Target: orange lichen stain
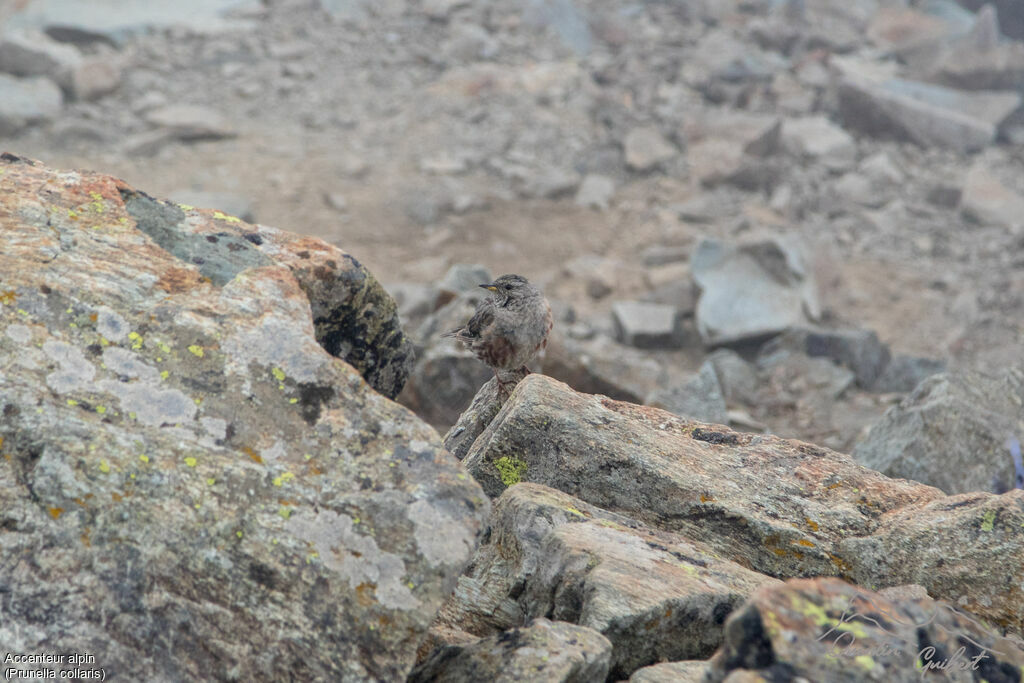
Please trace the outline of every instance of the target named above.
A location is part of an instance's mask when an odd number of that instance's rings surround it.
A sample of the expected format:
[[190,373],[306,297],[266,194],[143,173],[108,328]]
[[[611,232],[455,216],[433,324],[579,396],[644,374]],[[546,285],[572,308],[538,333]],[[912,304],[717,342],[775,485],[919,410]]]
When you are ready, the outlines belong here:
[[90,531],[86,530],[80,535],[80,539],[83,545],[87,547],[91,547]]
[[77,499],[73,499],[73,502],[83,507],[87,506],[86,502],[79,498],[75,498]]
[[307,467],[307,473],[314,475],[318,475],[322,474],[322,470],[312,464]]
[[375,594],[376,584],[367,582],[363,582],[356,587],[356,598],[360,606],[364,607],[368,607],[376,603]]
[[13,305],[17,299],[16,291],[12,289],[4,292],[0,293],[0,303],[7,305]]
[[53,519],[58,519],[64,511],[64,508],[58,507],[50,507],[48,509],[49,513]]
[[189,290],[195,287],[200,283],[202,279],[198,272],[184,268],[178,268],[173,267],[167,268],[156,283],[156,286],[170,293],[177,293]]
[[809,518],[806,518],[805,521],[808,527],[813,531],[819,531],[819,524]]
[[93,313],[89,315],[89,320],[94,323],[96,323],[98,319],[98,315],[97,313]]
[[807,547],[815,547],[814,543],[808,540],[804,539],[799,539],[797,542],[799,545]]
[[830,553],[828,555],[833,564],[844,574],[848,574],[850,572],[851,568],[849,564],[846,561],[839,557]]
[[285,499],[278,499],[278,503],[281,505],[286,506],[292,506],[297,504],[293,501]]
[[706,496],[703,494],[700,495],[700,500],[702,503],[711,502],[716,502],[715,498],[710,496]]
[[841,486],[842,486],[842,482],[835,482],[827,487],[827,490],[833,490]]
[[784,549],[780,548],[772,548],[772,553],[773,551],[776,555],[781,557],[786,555],[786,551]]
[[252,459],[254,462],[262,464],[264,459],[250,447],[246,446],[241,449],[250,459]]
[[111,497],[113,501],[117,502],[121,502],[123,498],[123,496],[116,492],[111,492]]

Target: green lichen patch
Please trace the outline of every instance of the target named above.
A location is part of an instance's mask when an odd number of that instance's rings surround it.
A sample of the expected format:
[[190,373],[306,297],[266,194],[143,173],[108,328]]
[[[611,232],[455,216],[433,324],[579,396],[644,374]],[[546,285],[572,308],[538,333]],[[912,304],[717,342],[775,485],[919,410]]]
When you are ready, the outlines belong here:
[[989,532],[993,531],[996,514],[996,509],[988,509],[983,515],[981,527],[981,531],[985,532]]
[[496,460],[494,464],[500,475],[503,484],[508,487],[520,482],[527,469],[527,464],[519,458],[505,456]]

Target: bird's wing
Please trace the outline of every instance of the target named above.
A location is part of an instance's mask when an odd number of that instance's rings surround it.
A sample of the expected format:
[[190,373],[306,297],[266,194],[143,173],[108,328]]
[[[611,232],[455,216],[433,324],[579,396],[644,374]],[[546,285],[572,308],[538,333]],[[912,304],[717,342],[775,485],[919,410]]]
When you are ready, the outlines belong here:
[[494,321],[494,313],[493,302],[488,299],[481,303],[466,325],[460,328],[445,333],[440,336],[445,337],[455,337],[460,340],[467,341],[479,339],[483,330]]

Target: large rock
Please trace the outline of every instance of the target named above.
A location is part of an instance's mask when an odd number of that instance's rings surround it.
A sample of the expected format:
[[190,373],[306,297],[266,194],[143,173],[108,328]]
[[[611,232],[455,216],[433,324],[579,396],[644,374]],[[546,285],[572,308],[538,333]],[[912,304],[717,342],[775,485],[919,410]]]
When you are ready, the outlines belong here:
[[1012,483],[1015,476],[1013,461],[1005,444],[1009,434],[1019,433],[1024,402],[1024,372],[1010,367],[999,376],[988,376],[974,372],[942,373],[927,378],[902,402],[888,410],[853,451],[853,456],[860,462],[891,476],[917,480],[951,493],[992,490],[994,482]]
[[733,245],[710,239],[703,240],[696,249],[691,264],[694,279],[702,291],[696,310],[697,329],[705,344],[714,345],[760,338],[818,318],[820,311],[817,288],[807,255],[800,244],[780,237],[745,244]]
[[0,137],[13,135],[29,125],[51,121],[59,115],[63,104],[63,98],[60,89],[53,81],[42,77],[16,78],[0,73]]
[[660,663],[639,669],[630,676],[629,683],[703,683],[708,662],[700,660],[688,660],[688,661]]
[[668,411],[680,416],[699,421],[723,424],[728,423],[728,416],[726,402],[715,366],[709,359],[703,363],[697,373],[681,382],[656,391],[649,396],[645,403]]
[[500,495],[512,480],[536,482],[565,491],[594,505],[626,515],[708,545],[721,556],[771,576],[839,575],[870,585],[922,584],[932,596],[955,601],[966,609],[1017,630],[1024,626],[1024,599],[1017,598],[1024,582],[1024,537],[1018,531],[1024,520],[1024,491],[945,498],[940,490],[915,482],[889,478],[858,465],[849,457],[812,445],[691,422],[659,410],[576,393],[552,379],[533,374],[522,380],[492,422],[474,443],[463,462],[491,497]]
[[623,141],[624,154],[627,165],[635,171],[646,171],[674,157],[678,151],[672,143],[665,139],[657,129],[650,127],[632,129],[625,137]]
[[5,154],[0,163],[0,221],[5,237],[0,267],[0,513],[4,620],[0,621],[0,643],[13,652],[89,652],[110,676],[131,680],[280,680],[292,677],[352,681],[402,679],[412,666],[418,643],[473,550],[488,504],[429,427],[373,389],[353,366],[327,352],[318,339],[317,312],[353,323],[337,327],[338,343],[361,328],[354,341],[386,367],[404,338],[388,327],[394,306],[368,273],[343,251],[324,243],[208,211],[182,210],[102,174],[54,171]]
[[792,153],[808,161],[820,164],[832,170],[842,170],[852,167],[856,161],[857,149],[855,140],[844,130],[821,115],[789,119],[782,125],[782,144]]
[[1024,640],[1001,636],[998,632],[951,605],[926,597],[890,597],[834,579],[809,579],[761,587],[743,608],[732,615],[726,625],[726,643],[712,660],[707,681],[797,680],[851,682],[879,680],[912,683],[929,679],[955,681],[986,680],[1019,680],[1024,661]]
[[1010,91],[984,91],[964,92],[936,85],[896,78],[882,78],[864,73],[866,69],[854,63],[834,60],[840,114],[846,125],[874,135],[906,139],[927,147],[932,146],[946,148],[963,153],[977,151],[994,141],[1000,125],[1021,103],[1021,94]]
[[[562,492],[531,484],[512,485],[496,503],[491,520],[489,542],[480,549],[468,573],[460,579],[456,593],[444,607],[435,628],[457,627],[480,636],[505,629],[541,614],[597,630],[612,642],[611,671],[612,680],[627,677],[638,668],[658,661],[706,657],[721,643],[724,618],[758,586],[776,581],[725,560],[705,546],[672,534],[649,529],[633,520],[602,510]],[[504,469],[509,482],[515,473],[514,462]]]
[[68,90],[71,86],[72,74],[82,61],[82,54],[73,46],[57,42],[40,31],[12,31],[4,35],[0,41],[0,71],[22,77],[40,76],[49,78]]
[[617,341],[635,347],[648,349],[655,348],[676,348],[682,346],[683,336],[681,321],[682,316],[674,306],[640,301],[620,301],[612,304],[612,317]]
[[499,683],[519,683],[523,681],[535,681],[539,683],[588,683],[605,680],[608,674],[611,646],[609,640],[592,629],[537,617],[527,625],[465,645],[451,645],[437,651],[408,677],[408,683],[477,683],[484,680]]
[[666,369],[647,352],[619,344],[601,335],[585,340],[578,340],[567,337],[557,327],[553,330],[548,346],[544,366],[545,374],[565,382],[578,391],[606,395],[614,399],[642,403],[651,393],[663,388],[668,379]]
[[825,357],[854,372],[858,385],[864,388],[870,388],[883,373],[891,358],[889,347],[882,343],[875,332],[871,330],[854,329],[832,330],[817,328],[796,328],[788,331],[765,346],[762,350],[762,354],[770,353],[774,350],[787,348],[806,354],[811,357]]

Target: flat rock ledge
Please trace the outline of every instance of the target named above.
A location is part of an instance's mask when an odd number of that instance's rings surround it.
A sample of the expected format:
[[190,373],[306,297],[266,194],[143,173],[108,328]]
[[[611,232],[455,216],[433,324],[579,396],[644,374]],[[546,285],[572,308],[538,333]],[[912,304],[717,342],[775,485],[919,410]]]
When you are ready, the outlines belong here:
[[[644,667],[673,662],[690,662],[679,669],[719,681],[741,668],[753,676],[802,675],[811,680],[860,680],[884,675],[887,680],[914,680],[921,675],[913,654],[870,664],[866,659],[831,667],[813,646],[822,626],[842,622],[841,603],[913,587],[894,609],[923,618],[918,599],[948,612],[965,636],[1001,652],[992,666],[1014,668],[1024,654],[1024,491],[946,495],[931,486],[885,476],[859,465],[848,456],[798,441],[732,431],[722,426],[688,420],[658,409],[580,393],[546,376],[534,374],[523,379],[503,404],[493,402],[486,386],[450,434],[479,434],[456,444],[465,465],[495,503],[485,540],[421,647],[421,659],[438,647],[464,646],[545,616],[600,631],[612,645],[608,680],[667,675],[669,669],[638,674]],[[772,616],[761,615],[761,632],[749,629],[759,601],[807,601],[807,609],[791,611],[797,638],[806,640],[806,662],[786,659],[803,645],[786,646],[789,630],[773,631]]]

